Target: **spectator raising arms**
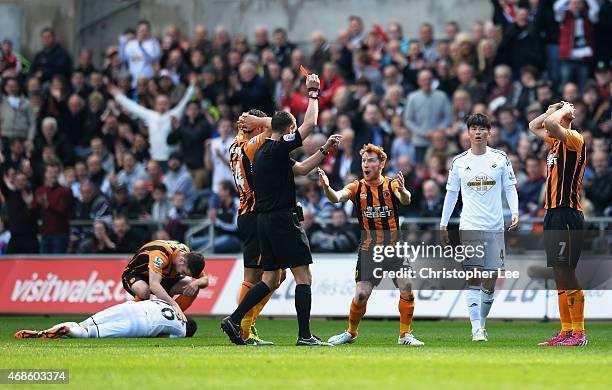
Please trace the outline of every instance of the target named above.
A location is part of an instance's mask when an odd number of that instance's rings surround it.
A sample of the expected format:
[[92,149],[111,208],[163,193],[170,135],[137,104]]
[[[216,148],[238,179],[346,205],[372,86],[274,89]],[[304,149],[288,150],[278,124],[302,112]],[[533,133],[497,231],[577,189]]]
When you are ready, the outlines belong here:
[[170,104],[168,96],[160,94],[155,98],[155,109],[151,110],[136,103],[120,92],[118,88],[114,86],[110,86],[109,91],[114,97],[117,102],[127,110],[130,114],[143,121],[147,127],[148,131],[148,139],[150,146],[150,151],[151,158],[165,165],[167,163],[171,150],[167,142],[167,138],[171,131],[172,118],[180,118],[187,104],[193,95],[195,90],[196,77],[190,78],[190,85],[180,102],[174,108],[170,109]]

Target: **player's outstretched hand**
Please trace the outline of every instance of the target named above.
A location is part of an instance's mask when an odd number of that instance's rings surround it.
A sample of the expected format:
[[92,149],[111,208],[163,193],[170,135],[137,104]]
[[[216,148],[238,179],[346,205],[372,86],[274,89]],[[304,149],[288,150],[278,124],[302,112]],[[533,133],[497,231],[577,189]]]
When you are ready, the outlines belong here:
[[325,188],[329,187],[329,180],[325,172],[320,168],[318,168],[319,179],[319,183],[321,187]]
[[306,85],[308,89],[315,88],[315,89],[319,89],[320,87],[320,81],[318,75],[313,73],[313,74],[308,75],[306,79]]
[[187,319],[185,315],[179,305],[175,303],[173,306],[175,312],[177,316],[181,321],[186,322],[187,322]]
[[402,172],[400,171],[399,170],[397,177],[398,185],[400,189],[404,189],[405,187],[405,180]]
[[515,230],[518,226],[519,222],[519,218],[518,214],[513,214],[512,217],[511,221],[511,225],[509,226],[508,231]]

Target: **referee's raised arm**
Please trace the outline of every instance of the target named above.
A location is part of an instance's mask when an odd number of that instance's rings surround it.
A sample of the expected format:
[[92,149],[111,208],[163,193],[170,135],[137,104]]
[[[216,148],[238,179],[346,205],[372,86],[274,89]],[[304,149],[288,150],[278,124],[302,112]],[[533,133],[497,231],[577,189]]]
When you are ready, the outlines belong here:
[[317,125],[318,111],[318,101],[320,82],[318,75],[314,74],[309,74],[306,79],[306,84],[308,92],[309,101],[307,109],[305,113],[303,124],[297,129],[303,141]]

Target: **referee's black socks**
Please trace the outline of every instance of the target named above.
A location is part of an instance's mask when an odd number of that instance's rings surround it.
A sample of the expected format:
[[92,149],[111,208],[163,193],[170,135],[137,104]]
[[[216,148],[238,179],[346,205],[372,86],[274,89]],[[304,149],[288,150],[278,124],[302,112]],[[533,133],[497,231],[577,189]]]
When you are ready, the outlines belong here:
[[[262,281],[251,287],[242,300],[234,312],[229,316],[234,324],[240,324],[243,318],[249,310],[266,297],[271,291],[269,287]],[[310,306],[310,299],[309,301],[309,308]]]
[[298,323],[299,329],[299,337],[306,339],[311,338],[309,324],[311,308],[311,286],[306,284],[298,284],[295,288],[295,306],[297,314]]

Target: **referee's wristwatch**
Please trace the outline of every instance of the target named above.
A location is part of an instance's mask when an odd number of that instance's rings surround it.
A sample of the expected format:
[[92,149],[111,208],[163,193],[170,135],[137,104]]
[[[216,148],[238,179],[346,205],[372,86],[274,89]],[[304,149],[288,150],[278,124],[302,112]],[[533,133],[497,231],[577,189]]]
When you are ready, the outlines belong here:
[[318,150],[325,156],[329,155],[330,151],[324,151],[326,150],[322,147]]
[[308,91],[308,98],[311,99],[318,99],[319,97],[319,89],[317,88],[309,88]]

